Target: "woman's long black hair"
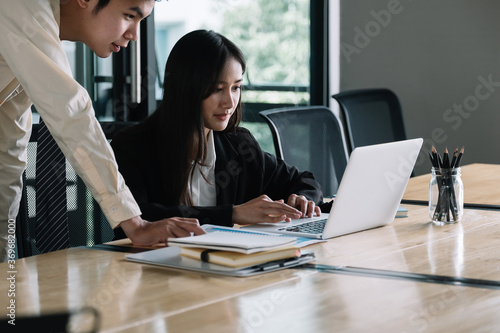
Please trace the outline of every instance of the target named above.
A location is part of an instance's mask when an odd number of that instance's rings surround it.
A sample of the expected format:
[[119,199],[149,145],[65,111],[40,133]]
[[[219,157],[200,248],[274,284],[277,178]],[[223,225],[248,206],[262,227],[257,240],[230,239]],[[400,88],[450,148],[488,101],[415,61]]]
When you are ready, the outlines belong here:
[[[160,164],[163,175],[162,186],[165,193],[165,204],[172,205],[192,205],[188,184],[193,174],[193,168],[196,163],[202,164],[205,160],[207,144],[201,110],[203,100],[210,96],[214,91],[228,59],[233,58],[241,64],[244,73],[246,68],[246,62],[240,49],[233,43],[222,35],[212,31],[202,30],[196,30],[185,35],[174,46],[168,58],[165,71],[162,102],[156,111],[147,121],[157,122],[157,139],[159,143]],[[242,113],[240,99],[225,131],[235,131],[241,121]]]

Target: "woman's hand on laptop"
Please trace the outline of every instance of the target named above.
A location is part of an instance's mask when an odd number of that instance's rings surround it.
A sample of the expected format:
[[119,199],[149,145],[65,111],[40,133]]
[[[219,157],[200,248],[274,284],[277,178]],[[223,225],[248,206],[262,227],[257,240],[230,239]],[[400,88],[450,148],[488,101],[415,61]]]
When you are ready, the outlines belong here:
[[305,196],[293,194],[289,196],[287,203],[290,206],[296,208],[301,211],[302,215],[302,217],[313,217],[314,215],[318,216],[321,215],[321,211],[319,207],[312,201],[308,200]]
[[282,221],[290,222],[293,219],[297,219],[301,217],[301,211],[284,203],[284,200],[280,200],[274,201],[266,195],[262,195],[243,204],[234,206],[232,219],[233,223],[242,225],[246,224],[267,223],[276,223]]

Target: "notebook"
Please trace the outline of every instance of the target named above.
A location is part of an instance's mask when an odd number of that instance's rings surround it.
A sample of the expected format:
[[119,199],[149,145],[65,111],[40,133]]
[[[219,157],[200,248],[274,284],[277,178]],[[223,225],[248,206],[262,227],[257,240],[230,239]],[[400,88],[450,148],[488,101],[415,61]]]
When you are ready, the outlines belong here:
[[[258,224],[246,227],[243,230],[254,230],[277,233],[309,238],[326,239],[390,224],[394,219],[423,142],[422,138],[413,139],[356,148],[351,154],[334,201],[330,213],[311,218],[306,218],[273,224]],[[307,230],[310,223],[320,224],[319,231]]]
[[175,246],[193,248],[199,248],[232,251],[246,254],[250,254],[295,245],[298,240],[294,237],[282,237],[275,234],[263,234],[242,232],[237,230],[233,231],[229,230],[218,230],[216,231],[207,233],[202,235],[189,237],[173,238],[168,238],[168,246]]
[[301,250],[296,247],[292,247],[280,248],[267,251],[263,251],[251,254],[247,254],[231,251],[209,250],[201,248],[194,248],[182,247],[180,255],[202,261],[230,267],[248,267],[273,261],[291,258],[297,258],[301,256]]

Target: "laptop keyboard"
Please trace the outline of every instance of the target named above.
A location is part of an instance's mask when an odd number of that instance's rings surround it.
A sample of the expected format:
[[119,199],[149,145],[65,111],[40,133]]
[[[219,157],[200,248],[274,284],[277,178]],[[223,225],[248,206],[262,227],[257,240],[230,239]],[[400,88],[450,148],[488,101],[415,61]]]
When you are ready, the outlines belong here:
[[313,234],[319,234],[323,232],[327,219],[321,219],[323,220],[318,220],[304,223],[299,225],[292,226],[278,229],[282,231],[297,232]]

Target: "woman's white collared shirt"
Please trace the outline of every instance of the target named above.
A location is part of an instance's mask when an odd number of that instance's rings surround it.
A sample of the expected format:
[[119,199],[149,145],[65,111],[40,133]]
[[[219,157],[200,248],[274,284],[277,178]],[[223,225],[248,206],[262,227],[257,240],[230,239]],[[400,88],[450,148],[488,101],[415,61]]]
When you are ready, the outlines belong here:
[[192,201],[194,206],[216,206],[216,196],[215,173],[215,167],[216,155],[213,136],[213,131],[210,131],[207,140],[207,155],[204,165],[196,164],[192,180],[190,184],[190,190]]

